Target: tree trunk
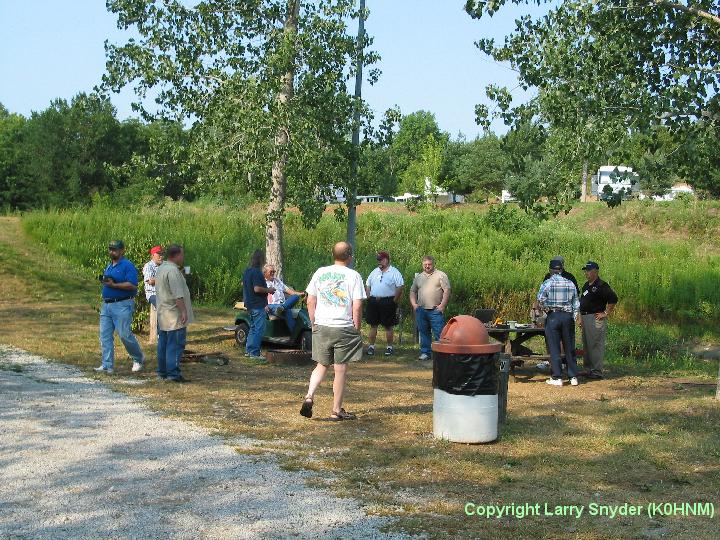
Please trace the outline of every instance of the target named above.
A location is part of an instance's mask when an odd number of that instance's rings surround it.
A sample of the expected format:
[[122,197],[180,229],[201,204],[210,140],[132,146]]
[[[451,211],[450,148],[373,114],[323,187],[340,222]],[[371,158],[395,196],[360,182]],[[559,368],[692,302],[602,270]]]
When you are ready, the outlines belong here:
[[[283,224],[286,196],[287,183],[285,173],[288,156],[287,146],[289,142],[289,124],[279,126],[275,139],[276,158],[272,167],[272,183],[267,214],[266,235],[266,258],[268,263],[274,265],[276,269],[276,275],[282,279],[284,262],[282,246],[283,242]],[[288,61],[288,70],[282,77],[281,89],[276,98],[282,109],[287,107],[294,94],[295,56]],[[297,33],[300,4],[300,0],[288,0],[288,15],[284,27],[285,39],[291,39]]]
[[719,358],[718,381],[717,380],[716,398],[718,400],[720,400],[720,360]]
[[581,202],[587,202],[587,189],[588,167],[588,161],[586,158],[583,163],[582,181],[581,190]]

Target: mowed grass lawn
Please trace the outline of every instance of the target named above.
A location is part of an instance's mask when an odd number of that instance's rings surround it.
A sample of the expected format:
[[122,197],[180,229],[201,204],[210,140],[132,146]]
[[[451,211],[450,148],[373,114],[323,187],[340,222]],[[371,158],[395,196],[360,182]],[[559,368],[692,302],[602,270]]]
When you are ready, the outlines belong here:
[[[408,346],[390,361],[378,356],[351,367],[346,407],[359,415],[358,421],[333,423],[322,420],[330,413],[331,385],[326,383],[316,400],[316,419],[307,420],[297,414],[311,368],[250,364],[221,327],[232,322],[232,309],[199,308],[187,348],[203,352],[224,352],[231,358],[227,367],[190,363],[182,368],[192,384],[172,385],[154,380],[154,350],[147,345],[148,371],[134,377],[122,346],[118,344],[116,376],[102,379],[121,391],[143,398],[155,409],[211,429],[243,453],[276,455],[284,468],[318,471],[309,482],[327,485],[338,494],[363,500],[368,512],[397,517],[392,528],[435,538],[718,538],[718,518],[679,515],[594,517],[585,512],[582,518],[554,516],[488,519],[464,515],[465,503],[574,505],[667,502],[720,502],[720,403],[715,400],[713,379],[639,375],[627,370],[610,372],[608,380],[559,389],[547,386],[542,376],[510,383],[507,425],[499,442],[487,445],[465,445],[436,441],[432,436],[432,373],[415,361],[417,350]],[[0,218],[0,341],[84,369],[89,377],[97,377],[90,369],[99,364],[97,286],[62,259],[51,255],[24,237],[17,218]]]

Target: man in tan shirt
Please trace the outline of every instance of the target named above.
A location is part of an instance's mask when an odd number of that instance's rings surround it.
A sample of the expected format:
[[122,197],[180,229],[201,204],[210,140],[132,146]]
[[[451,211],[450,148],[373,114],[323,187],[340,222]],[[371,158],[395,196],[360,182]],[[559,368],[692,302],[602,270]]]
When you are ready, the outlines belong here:
[[158,324],[158,338],[157,351],[158,361],[157,374],[159,378],[179,383],[188,382],[180,373],[180,360],[185,349],[187,327],[194,319],[189,290],[185,278],[180,270],[184,262],[184,250],[180,245],[172,244],[166,248],[166,263],[158,267],[155,278]]
[[416,323],[420,338],[420,360],[424,361],[430,359],[431,349],[431,333],[433,340],[438,340],[444,325],[444,312],[450,299],[450,284],[447,275],[443,272],[435,268],[434,258],[426,255],[422,259],[423,272],[416,275],[410,291],[410,302],[415,314]]

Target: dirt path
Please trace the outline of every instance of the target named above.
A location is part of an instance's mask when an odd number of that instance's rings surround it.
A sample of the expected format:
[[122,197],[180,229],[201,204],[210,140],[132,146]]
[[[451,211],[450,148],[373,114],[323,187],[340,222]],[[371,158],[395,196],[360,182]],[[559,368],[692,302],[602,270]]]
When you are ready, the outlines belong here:
[[200,429],[153,413],[139,402],[83,377],[77,369],[52,363],[15,349],[0,348],[0,478],[0,538],[58,539],[63,538],[371,538],[386,536],[377,530],[384,520],[366,516],[356,501],[338,498],[326,491],[307,487],[308,474],[282,471],[272,458],[243,455]]

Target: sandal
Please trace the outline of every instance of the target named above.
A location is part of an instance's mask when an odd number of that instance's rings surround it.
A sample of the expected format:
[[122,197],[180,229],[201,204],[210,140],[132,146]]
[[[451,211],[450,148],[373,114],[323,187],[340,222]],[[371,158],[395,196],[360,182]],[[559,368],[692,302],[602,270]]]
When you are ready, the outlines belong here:
[[313,398],[305,398],[305,399],[300,410],[300,415],[301,415],[307,418],[312,418]]
[[351,413],[347,413],[344,408],[341,408],[339,412],[333,412],[329,418],[330,421],[335,421],[354,420],[358,417]]

